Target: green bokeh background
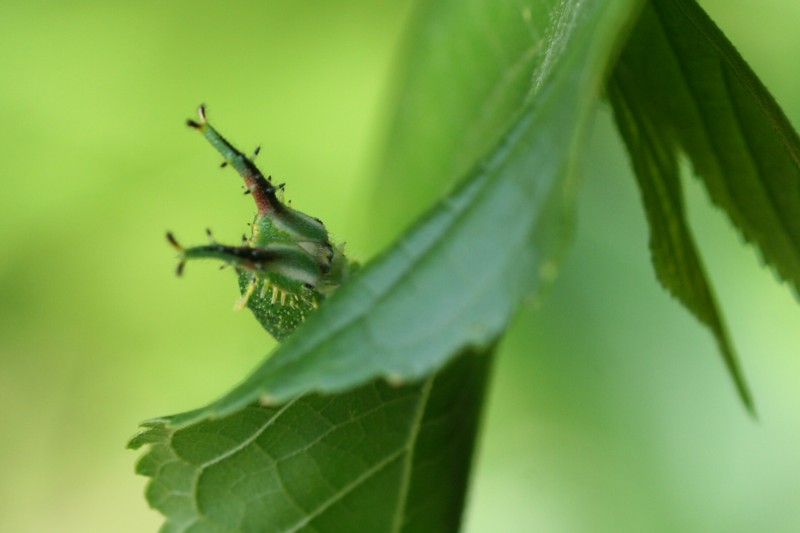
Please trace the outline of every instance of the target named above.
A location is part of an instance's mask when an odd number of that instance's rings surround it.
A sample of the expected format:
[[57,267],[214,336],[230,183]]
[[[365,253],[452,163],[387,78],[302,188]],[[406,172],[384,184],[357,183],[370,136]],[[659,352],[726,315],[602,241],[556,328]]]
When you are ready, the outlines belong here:
[[[287,186],[287,195],[298,208],[320,217],[357,258],[367,259],[402,229],[369,210],[383,126],[390,113],[391,73],[410,8],[401,1],[271,2],[11,2],[0,8],[0,243],[0,531],[119,532],[155,531],[161,519],[142,499],[145,479],[132,474],[137,454],[123,447],[141,419],[197,407],[228,389],[269,351],[271,342],[250,315],[230,311],[237,295],[233,276],[210,265],[191,264],[182,280],[174,277],[175,260],[162,235],[168,228],[186,242],[202,242],[206,226],[222,241],[236,241],[254,212],[233,171],[215,169],[220,158],[182,123],[204,101],[216,126],[244,148],[263,145],[260,163]],[[656,285],[648,262],[645,220],[628,166],[605,109],[598,121],[584,166],[575,244],[559,279],[544,301],[531,301],[503,343],[490,398],[468,515],[470,532],[697,531],[799,531],[800,522],[800,310],[796,301],[711,207],[695,181],[687,181],[690,214],[757,402],[760,420],[752,421],[739,404],[709,335]],[[707,0],[702,2],[770,87],[794,124],[800,126],[799,4],[793,0]]]

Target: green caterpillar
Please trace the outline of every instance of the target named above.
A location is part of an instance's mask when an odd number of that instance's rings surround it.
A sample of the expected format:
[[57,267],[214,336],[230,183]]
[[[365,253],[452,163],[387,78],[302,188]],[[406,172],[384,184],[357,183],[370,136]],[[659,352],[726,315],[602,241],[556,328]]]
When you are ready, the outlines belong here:
[[235,148],[206,121],[205,106],[198,107],[199,121],[188,120],[187,124],[200,132],[225,158],[222,166],[231,165],[245,181],[246,192],[252,195],[258,209],[249,239],[245,235],[240,247],[216,243],[208,232],[212,242],[207,245],[183,248],[169,231],[166,238],[179,252],[178,276],[182,273],[186,262],[194,259],[207,258],[218,259],[233,267],[237,273],[241,296],[237,302],[235,309],[250,308],[263,327],[278,340],[285,338],[334,290],[347,279],[356,266],[345,258],[342,245],[333,244],[323,223],[318,219],[307,215],[283,203],[278,196],[284,185],[273,185],[270,177],[265,177],[251,159]]

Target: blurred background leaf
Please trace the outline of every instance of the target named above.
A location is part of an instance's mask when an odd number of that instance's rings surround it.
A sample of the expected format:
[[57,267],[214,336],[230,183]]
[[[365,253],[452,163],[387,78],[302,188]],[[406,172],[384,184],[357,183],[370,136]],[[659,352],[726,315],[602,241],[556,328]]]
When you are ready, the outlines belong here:
[[[357,257],[367,258],[401,228],[387,226],[378,239],[365,224],[371,205],[362,196],[371,175],[370,155],[379,144],[383,98],[391,92],[390,68],[409,7],[399,2],[279,2],[107,4],[94,1],[57,4],[13,0],[4,4],[0,27],[0,117],[3,121],[0,212],[0,389],[4,435],[0,442],[0,531],[154,531],[162,519],[142,499],[145,478],[132,475],[135,455],[123,448],[133,426],[147,416],[189,409],[223,392],[266,353],[265,336],[251,316],[230,312],[237,295],[231,273],[196,267],[188,279],[174,279],[174,255],[162,238],[167,228],[202,240],[202,228],[210,226],[220,240],[237,240],[251,200],[240,196],[237,177],[214,168],[218,161],[182,124],[202,100],[241,146],[263,144],[262,164],[287,183],[287,195],[298,208],[318,214]],[[751,423],[731,396],[729,381],[706,333],[654,283],[649,263],[645,220],[623,152],[608,119],[599,120],[586,162],[575,245],[543,311],[531,305],[501,347],[467,520],[469,531],[795,531],[799,527],[800,371],[800,311],[787,289],[776,283],[692,181],[688,187],[688,211],[749,380],[758,396],[760,423]],[[707,0],[701,2],[771,90],[796,127],[800,122],[800,72],[796,68],[800,6],[795,1]],[[408,188],[409,204],[421,209],[430,199]]]

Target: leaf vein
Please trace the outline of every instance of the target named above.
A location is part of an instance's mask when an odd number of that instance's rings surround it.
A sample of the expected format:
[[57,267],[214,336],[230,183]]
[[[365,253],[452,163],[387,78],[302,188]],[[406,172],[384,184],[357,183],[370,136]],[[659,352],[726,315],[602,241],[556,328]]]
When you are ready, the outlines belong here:
[[286,530],[286,533],[292,533],[298,531],[310,523],[315,518],[320,515],[340,499],[357,488],[399,457],[406,451],[404,447],[390,454],[384,459],[343,487],[315,509],[309,513],[293,526]]
[[401,531],[405,514],[405,508],[407,504],[413,465],[415,448],[423,417],[426,410],[435,378],[435,374],[426,379],[420,392],[420,397],[414,417],[408,439],[403,449],[406,453],[398,497],[398,501],[392,523],[392,532],[397,533]]
[[269,427],[300,399],[299,397],[289,401],[283,406],[259,428],[249,437],[226,452],[225,452],[201,465],[198,470],[201,472],[208,467],[220,462],[225,459],[234,455],[245,448],[252,443]]

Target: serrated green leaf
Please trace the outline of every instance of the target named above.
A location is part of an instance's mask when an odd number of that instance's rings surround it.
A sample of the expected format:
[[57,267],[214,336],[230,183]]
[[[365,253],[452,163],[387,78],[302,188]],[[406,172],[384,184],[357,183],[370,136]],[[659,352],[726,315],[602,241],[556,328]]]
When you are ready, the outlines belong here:
[[760,81],[726,38],[693,0],[658,0],[645,10],[622,56],[618,70],[628,72],[626,93],[636,96],[640,110],[654,126],[662,142],[674,155],[678,146],[688,155],[696,173],[703,181],[714,203],[724,210],[746,239],[758,247],[766,261],[797,290],[800,286],[800,140],[777,104]]
[[[569,181],[576,151],[597,99],[611,56],[639,2],[552,2],[547,16],[548,30],[534,38],[541,51],[538,69],[534,71],[528,100],[519,103],[515,122],[483,162],[454,191],[435,206],[387,251],[362,269],[299,328],[250,377],[224,397],[202,409],[170,418],[169,424],[181,425],[206,417],[223,417],[259,399],[275,403],[309,392],[336,392],[382,377],[396,382],[418,379],[436,370],[465,348],[485,349],[501,334],[522,299],[540,286],[557,266],[569,227],[571,188]],[[502,36],[502,28],[492,35]]]
[[651,227],[651,245],[657,277],[699,320],[711,329],[744,403],[752,410],[753,405],[685,219],[677,167],[678,150],[685,152],[714,202],[726,212],[748,241],[756,245],[768,263],[797,290],[800,284],[800,142],[779,107],[723,34],[693,0],[653,0],[643,11],[620,58],[609,86],[617,122],[631,153]]
[[130,442],[133,448],[150,445],[138,464],[137,473],[152,477],[147,496],[152,505],[169,518],[161,531],[201,533],[240,531],[261,533],[299,531],[442,532],[459,530],[468,473],[491,354],[464,354],[443,371],[416,384],[393,387],[380,380],[339,395],[308,395],[274,408],[252,406],[221,419],[201,422],[182,428],[151,427]]
[[630,88],[626,72],[618,70],[609,84],[609,98],[614,108],[615,118],[621,134],[630,152],[650,228],[650,245],[653,264],[659,281],[714,334],[725,363],[733,378],[740,396],[747,408],[753,411],[753,402],[738,363],[686,221],[675,153],[662,144],[655,126],[637,106],[638,99],[626,91]]

